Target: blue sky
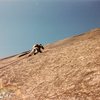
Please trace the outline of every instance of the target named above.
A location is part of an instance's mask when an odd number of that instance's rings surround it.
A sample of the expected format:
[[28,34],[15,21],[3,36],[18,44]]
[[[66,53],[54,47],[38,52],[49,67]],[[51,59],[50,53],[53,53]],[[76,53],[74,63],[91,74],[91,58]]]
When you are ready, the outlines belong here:
[[32,45],[36,43],[40,43],[45,44],[51,43],[65,38],[74,35],[88,31],[91,29],[95,28],[100,27],[100,1],[98,0],[0,0],[0,58],[4,57],[18,53],[31,49]]

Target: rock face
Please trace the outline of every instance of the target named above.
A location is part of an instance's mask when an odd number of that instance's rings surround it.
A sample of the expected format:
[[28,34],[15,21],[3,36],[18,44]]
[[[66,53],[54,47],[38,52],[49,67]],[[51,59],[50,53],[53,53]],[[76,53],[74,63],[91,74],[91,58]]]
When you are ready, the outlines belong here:
[[3,96],[5,97],[1,99],[4,100],[100,100],[100,28],[98,28],[85,33],[84,33],[80,35],[74,36],[70,38],[62,40],[52,44],[45,46],[45,49],[43,53],[35,55],[35,56],[28,57],[27,55],[21,56],[23,57],[18,57],[18,55],[10,57],[6,59],[1,59],[0,62],[0,86],[2,90],[7,88],[12,93],[9,92],[9,97]]

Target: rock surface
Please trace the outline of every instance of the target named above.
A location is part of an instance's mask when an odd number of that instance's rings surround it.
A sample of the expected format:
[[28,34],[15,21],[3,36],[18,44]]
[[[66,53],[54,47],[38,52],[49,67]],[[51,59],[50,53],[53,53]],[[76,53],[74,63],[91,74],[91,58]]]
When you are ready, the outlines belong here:
[[[13,56],[6,59],[1,59],[0,62],[0,87],[3,91],[3,88],[8,90],[11,91],[11,96],[9,91],[10,98],[5,97],[1,99],[4,100],[100,100],[100,28],[98,28],[88,32],[62,40],[52,44],[46,45],[45,48],[44,52],[40,54],[40,53],[34,56],[28,57],[27,55],[21,56],[23,57],[18,57],[18,55]],[[0,91],[0,95],[2,94]]]

